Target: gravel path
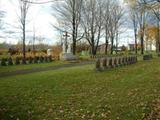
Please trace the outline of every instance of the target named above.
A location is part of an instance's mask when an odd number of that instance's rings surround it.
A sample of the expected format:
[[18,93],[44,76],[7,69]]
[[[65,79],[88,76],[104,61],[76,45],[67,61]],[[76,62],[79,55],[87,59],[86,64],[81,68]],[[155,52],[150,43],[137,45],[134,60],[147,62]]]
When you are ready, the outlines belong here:
[[43,68],[29,69],[24,70],[20,70],[9,72],[5,72],[1,74],[0,73],[0,78],[5,77],[9,77],[19,75],[29,74],[34,73],[43,72],[52,70],[56,70],[68,68],[80,66],[90,64],[94,64],[94,62],[84,62],[80,63],[73,63],[57,66],[52,66]]

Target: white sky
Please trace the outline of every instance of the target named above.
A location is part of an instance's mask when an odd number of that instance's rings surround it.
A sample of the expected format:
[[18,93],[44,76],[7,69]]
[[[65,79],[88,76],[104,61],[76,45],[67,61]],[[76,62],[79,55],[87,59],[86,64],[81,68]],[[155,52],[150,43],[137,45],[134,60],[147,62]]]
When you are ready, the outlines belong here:
[[[46,37],[46,41],[44,41],[51,44],[55,43],[56,38],[57,40],[57,35],[58,33],[52,28],[51,23],[56,24],[56,20],[51,14],[51,10],[52,12],[50,5],[52,4],[43,4],[45,5],[39,4],[34,4],[36,5],[31,5],[30,9],[29,7],[28,17],[27,15],[28,20],[27,27],[27,31],[31,31],[26,34],[29,36],[31,36],[33,33],[33,27],[35,27],[36,31],[36,35],[39,36]],[[6,26],[6,25],[4,26],[7,32],[8,31],[19,31],[19,30],[15,28],[15,26],[17,27],[19,25],[18,18],[19,11],[17,1],[19,0],[1,0],[1,9],[7,12],[6,13],[4,20],[5,23],[10,24]],[[5,42],[3,41],[10,43],[15,43],[19,40],[15,40],[15,36],[10,34],[11,35],[7,34],[5,39],[0,39],[0,42]],[[16,34],[16,36],[21,36],[17,34]],[[38,0],[41,1],[46,1],[44,0]],[[19,39],[20,39],[20,37],[16,38]],[[12,27],[13,25],[14,27]],[[3,35],[4,37],[4,34]]]
[[[36,30],[36,35],[44,37],[44,35],[46,39],[44,42],[49,44],[53,44],[60,39],[59,33],[57,31],[52,28],[51,23],[54,24],[56,24],[57,23],[55,18],[51,15],[52,10],[53,11],[50,6],[52,4],[36,4],[31,6],[29,10],[28,17],[29,22],[27,25],[27,30],[31,32],[28,32],[27,34],[28,36],[32,36],[33,32],[33,26],[35,26]],[[17,8],[18,8],[17,2],[15,2],[19,0],[0,0],[1,9],[7,12],[6,16],[4,19],[5,23],[10,24],[7,26],[3,26],[6,27],[6,31],[16,31],[18,30],[14,28],[9,25],[16,26],[18,26],[17,17],[18,16],[17,14],[19,13]],[[0,39],[0,42],[4,42],[4,41],[8,43],[16,43],[20,40],[20,36],[21,34],[4,34],[2,35],[6,37],[5,39]],[[121,44],[125,44],[131,41],[131,36],[132,31],[130,30],[128,30],[125,32],[126,33],[121,35]],[[37,0],[40,1],[47,1],[45,0]],[[131,34],[128,34],[129,33]]]

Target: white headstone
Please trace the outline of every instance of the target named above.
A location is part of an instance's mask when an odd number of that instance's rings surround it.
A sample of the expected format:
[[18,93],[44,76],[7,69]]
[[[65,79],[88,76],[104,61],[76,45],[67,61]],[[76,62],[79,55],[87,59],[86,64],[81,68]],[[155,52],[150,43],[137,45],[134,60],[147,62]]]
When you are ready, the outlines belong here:
[[65,43],[63,43],[62,52],[65,53],[66,53],[66,47]]
[[71,53],[71,44],[68,45],[67,53]]
[[53,49],[48,49],[47,51],[47,55],[50,56],[51,56],[53,51],[51,50]]
[[74,55],[73,54],[71,51],[71,44],[68,45],[67,53],[66,51],[66,47],[64,43],[63,45],[63,51],[61,55],[60,54],[60,59],[63,60],[76,60],[78,58]]

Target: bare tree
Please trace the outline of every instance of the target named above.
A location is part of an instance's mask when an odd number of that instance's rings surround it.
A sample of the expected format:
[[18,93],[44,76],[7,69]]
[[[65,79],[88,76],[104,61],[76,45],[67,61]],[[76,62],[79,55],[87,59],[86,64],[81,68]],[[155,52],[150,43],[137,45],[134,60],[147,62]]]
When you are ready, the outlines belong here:
[[23,0],[26,2],[32,4],[46,4],[56,2],[63,1],[65,0],[51,0],[39,2],[35,1]]
[[[158,18],[157,20],[157,46],[158,44],[157,48],[157,52],[160,52],[160,20]],[[160,12],[160,9],[159,10]]]
[[145,32],[146,27],[148,20],[147,22],[149,13],[148,8],[148,6],[146,2],[144,1],[146,0],[128,0],[128,2],[135,10],[136,8],[136,12],[133,14],[136,14],[136,16],[133,16],[137,19],[138,23],[138,29],[140,38],[141,48],[141,54],[144,54],[144,46]]
[[115,36],[116,46],[115,44],[116,48],[116,55],[118,52],[119,39],[119,35],[123,32],[121,31],[120,30],[120,29],[124,23],[125,21],[126,20],[122,19],[124,15],[124,9],[119,5],[117,5],[117,8],[115,12],[115,29],[116,33],[115,31]]
[[34,24],[33,26],[33,32],[32,45],[32,50],[35,56],[35,48],[36,36],[36,29]]
[[152,11],[160,22],[160,13],[159,8],[160,10],[160,1],[158,0],[143,0],[143,1],[146,5],[147,8],[151,10],[152,10]]
[[120,4],[116,1],[115,0],[112,4],[111,8],[110,9],[109,25],[108,27],[109,29],[109,35],[111,42],[111,54],[113,54],[114,46],[115,44],[117,50],[118,47],[118,43],[119,29],[122,24],[122,21],[121,20],[124,14],[124,12],[121,6],[117,5]]
[[139,12],[138,11],[137,17],[139,25],[140,38],[141,44],[141,54],[144,54],[144,38],[145,32],[146,22],[148,14],[148,11],[146,9],[146,2],[145,4],[143,0],[138,0],[137,3],[137,8]]
[[1,10],[0,12],[0,29],[2,29],[3,22],[2,19],[4,16],[3,12]]
[[146,5],[147,10],[151,10],[154,15],[155,15],[157,24],[157,37],[156,44],[157,52],[160,52],[160,1],[158,0],[143,0],[143,1]]
[[83,11],[82,22],[82,26],[85,32],[85,37],[90,45],[91,47],[91,54],[94,55],[97,53],[97,49],[99,44],[100,38],[102,37],[103,23],[103,11],[104,9],[103,0],[86,0],[85,2],[84,0],[83,7]]
[[0,5],[0,29],[2,29],[3,23],[3,19],[5,15],[5,13],[1,8],[1,2]]
[[27,17],[28,11],[30,7],[30,3],[29,2],[28,4],[29,0],[25,1],[26,0],[18,0],[17,2],[18,6],[18,10],[17,8],[18,11],[16,11],[18,19],[19,25],[19,27],[18,28],[16,27],[18,29],[20,29],[22,33],[22,48],[23,58],[23,62],[25,65],[26,61],[26,31]]
[[148,12],[146,8],[147,5],[146,4],[144,1],[145,0],[134,0],[134,2],[129,0],[128,0],[132,7],[136,7],[134,8],[138,11],[134,13],[136,14],[135,18],[137,19],[138,23],[138,29],[140,37],[141,47],[141,54],[144,54],[144,40],[145,30],[148,14]]
[[67,26],[68,27],[68,31],[66,32],[68,32],[72,35],[73,49],[73,54],[76,54],[76,45],[77,41],[81,39],[83,36],[83,35],[81,36],[80,32],[79,34],[80,26],[81,16],[81,12],[82,4],[83,0],[63,0],[65,1],[60,4],[62,5],[57,5],[57,7],[53,6],[53,9],[57,11],[58,15],[56,17],[58,18],[58,22],[60,20],[64,22]]
[[138,21],[137,16],[138,12],[136,6],[132,5],[130,5],[129,8],[130,19],[131,19],[133,26],[134,32],[135,46],[135,54],[139,53],[138,52],[137,43],[138,45],[137,41],[137,36],[138,38],[137,34],[138,35],[137,31],[138,33]]
[[105,39],[105,55],[109,54],[108,53],[109,37],[109,26],[110,12],[111,14],[110,9],[111,4],[110,0],[106,0],[105,2],[104,0],[104,3],[106,7],[106,9],[104,9],[104,15],[103,13],[104,21],[104,25]]

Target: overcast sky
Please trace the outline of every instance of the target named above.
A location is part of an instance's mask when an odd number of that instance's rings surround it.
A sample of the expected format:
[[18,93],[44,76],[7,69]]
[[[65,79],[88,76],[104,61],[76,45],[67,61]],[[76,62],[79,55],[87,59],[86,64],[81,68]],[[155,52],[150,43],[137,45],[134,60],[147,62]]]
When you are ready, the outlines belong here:
[[[33,33],[33,27],[37,28],[36,29],[36,35],[39,36],[45,37],[46,40],[44,42],[49,44],[53,44],[57,42],[60,38],[60,37],[57,31],[52,28],[51,23],[53,24],[57,24],[56,20],[51,14],[52,10],[53,11],[50,6],[51,6],[51,3],[47,4],[37,4],[31,5],[30,9],[29,10],[28,16],[27,31],[29,31],[26,35],[31,37]],[[6,11],[6,15],[4,19],[5,23],[5,25],[4,25],[6,33],[2,35],[1,33],[1,35],[5,37],[5,39],[1,39],[0,37],[0,42],[4,42],[4,41],[8,43],[17,43],[21,38],[20,39],[21,34],[18,33],[14,34],[7,34],[7,32],[12,31],[21,32],[16,28],[19,24],[18,19],[19,10],[17,5],[18,5],[17,0],[0,0],[1,9],[5,11]],[[125,33],[121,35],[121,44],[125,44],[131,41],[132,33],[132,31],[128,29],[127,32],[125,29]],[[42,2],[45,1],[47,0],[38,0]]]
[[[57,32],[51,27],[51,23],[56,24],[56,20],[51,14],[52,10],[50,6],[52,4],[43,4],[45,5],[39,4],[40,5],[34,4],[36,5],[31,5],[30,9],[29,10],[27,18],[28,18],[27,29],[27,31],[30,31],[27,34],[27,36],[30,36],[34,33],[32,32],[34,27],[36,28],[36,34],[37,36],[41,36],[46,37],[46,41],[45,42],[52,44],[57,40],[58,36],[57,37]],[[3,27],[4,27],[6,32],[13,31],[19,32],[21,31],[16,28],[19,26],[18,17],[20,12],[19,12],[17,0],[1,0],[1,9],[7,12],[6,13],[4,20],[5,23]],[[15,43],[19,40],[15,40],[15,38],[18,39],[20,39],[20,35],[18,33],[16,34],[6,34],[8,33],[2,35],[5,37],[7,37],[6,38],[0,41],[1,42],[5,41],[6,42],[11,43]],[[44,0],[38,0],[41,1],[46,1]]]

